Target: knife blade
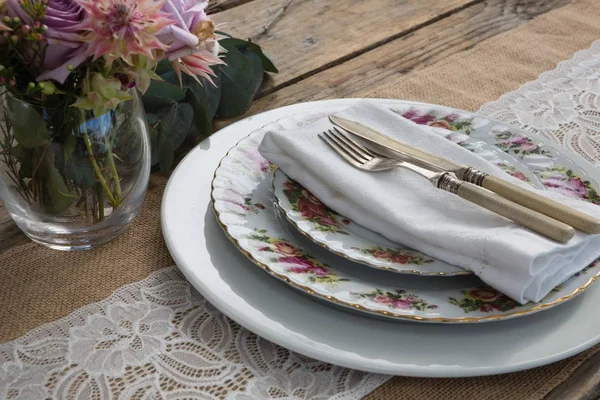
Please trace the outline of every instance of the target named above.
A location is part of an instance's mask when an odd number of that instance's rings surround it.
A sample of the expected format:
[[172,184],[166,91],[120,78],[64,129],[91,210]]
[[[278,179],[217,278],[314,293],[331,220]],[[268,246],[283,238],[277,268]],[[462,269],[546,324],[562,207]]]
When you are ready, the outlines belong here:
[[571,208],[533,192],[494,176],[483,173],[469,166],[460,165],[446,159],[392,139],[385,135],[375,130],[357,122],[348,120],[331,114],[329,118],[332,123],[350,133],[364,139],[371,144],[379,146],[386,150],[388,156],[404,161],[409,161],[423,167],[438,171],[454,172],[459,179],[483,187],[516,203],[565,223],[583,232],[594,234],[600,233],[600,220],[578,210]]

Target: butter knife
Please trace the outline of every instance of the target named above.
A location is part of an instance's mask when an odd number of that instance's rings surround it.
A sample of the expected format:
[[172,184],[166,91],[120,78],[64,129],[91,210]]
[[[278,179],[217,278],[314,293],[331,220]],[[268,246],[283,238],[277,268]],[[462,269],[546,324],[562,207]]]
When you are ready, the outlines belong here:
[[509,200],[565,223],[583,232],[594,234],[600,233],[600,220],[596,218],[525,189],[494,176],[489,175],[469,166],[460,165],[446,159],[421,150],[409,145],[394,140],[375,130],[358,123],[330,114],[329,119],[335,125],[365,140],[375,146],[374,150],[381,152],[385,155],[393,157],[403,161],[408,161],[425,168],[440,172],[444,171],[453,172],[459,179],[485,188],[500,195]]

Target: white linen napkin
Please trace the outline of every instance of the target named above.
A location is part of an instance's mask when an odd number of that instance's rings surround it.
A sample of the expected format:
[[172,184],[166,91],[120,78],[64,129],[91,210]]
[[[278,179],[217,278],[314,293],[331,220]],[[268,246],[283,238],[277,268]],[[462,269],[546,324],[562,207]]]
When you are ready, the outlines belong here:
[[[578,231],[566,245],[550,240],[453,194],[437,189],[425,178],[411,171],[401,168],[375,173],[361,171],[349,165],[316,136],[331,125],[322,119],[310,122],[295,130],[272,130],[267,132],[260,146],[261,154],[310,191],[330,208],[362,225],[380,233],[392,240],[420,251],[428,255],[472,271],[484,281],[519,302],[540,301],[556,286],[592,262],[600,256],[600,235],[589,235]],[[395,139],[462,164],[468,165],[532,190],[528,185],[508,175],[487,161],[435,133],[436,128],[418,125],[384,108],[368,102],[362,102],[337,115],[369,126]],[[553,192],[537,191],[547,197],[600,218],[600,207]]]

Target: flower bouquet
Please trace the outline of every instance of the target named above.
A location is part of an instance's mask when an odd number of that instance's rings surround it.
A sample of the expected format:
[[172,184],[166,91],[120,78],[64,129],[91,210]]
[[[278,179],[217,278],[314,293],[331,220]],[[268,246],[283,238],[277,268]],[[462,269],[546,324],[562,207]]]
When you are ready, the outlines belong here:
[[[213,21],[206,15],[206,0],[0,0],[0,85],[3,90],[4,109],[0,135],[0,190],[7,208],[21,229],[34,240],[55,248],[88,248],[114,238],[133,219],[144,197],[152,158],[165,169],[170,167],[175,149],[185,136],[206,133],[217,110],[228,117],[227,107],[214,100],[209,101],[210,92],[217,93],[216,84],[246,88],[252,84],[250,102],[256,88],[256,76],[269,62],[257,45],[216,33]],[[233,56],[231,64],[219,43],[220,39],[228,40]],[[250,104],[234,105],[233,113],[245,112]],[[260,71],[253,69],[250,59],[260,62]],[[150,130],[144,110],[144,104],[149,112]],[[244,51],[243,59],[235,58]],[[144,94],[143,103],[137,92]],[[223,70],[212,70],[219,65]]]

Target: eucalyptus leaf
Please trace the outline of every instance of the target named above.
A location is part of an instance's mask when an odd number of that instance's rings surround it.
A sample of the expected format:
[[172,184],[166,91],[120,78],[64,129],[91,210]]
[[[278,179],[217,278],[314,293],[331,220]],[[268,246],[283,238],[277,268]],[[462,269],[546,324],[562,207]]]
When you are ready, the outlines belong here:
[[46,123],[36,108],[26,103],[16,99],[11,96],[6,96],[8,108],[10,112],[13,132],[17,142],[25,148],[43,147],[50,143],[51,138],[47,128]]
[[261,60],[259,55],[252,51],[248,50],[241,50],[242,54],[247,57],[250,62],[251,63],[254,75],[255,83],[254,93],[256,93],[263,82],[264,74]]
[[154,127],[150,126],[150,132],[151,154],[151,165],[156,165],[159,161],[159,145],[158,140],[159,134],[159,130]]
[[176,149],[182,144],[186,137],[192,124],[194,117],[194,109],[189,103],[178,103],[173,108],[169,114],[168,119],[172,119],[173,132],[168,133],[174,135],[174,148]]
[[158,137],[158,156],[161,172],[168,173],[174,160],[175,142],[174,125],[173,114],[169,112],[166,118],[164,118],[160,126]]
[[[19,178],[22,179],[32,178],[33,172],[33,159],[34,149],[26,149],[21,147],[20,151],[18,153],[17,159],[20,163],[19,174]],[[14,149],[20,146],[16,146]]]
[[[189,89],[186,94],[186,99],[192,108],[194,129],[190,128],[189,133],[190,135],[195,136],[202,134],[208,135],[211,132],[213,115],[212,112],[208,97],[206,83],[204,86],[191,78],[189,83]],[[208,85],[212,85],[209,82]]]
[[219,71],[220,65],[212,68],[216,74],[216,76],[212,77],[213,83],[210,82],[204,78],[201,78],[202,84],[206,91],[209,107],[210,107],[211,115],[210,120],[214,119],[221,99],[221,79]]
[[40,174],[41,194],[42,205],[47,213],[59,213],[64,211],[70,207],[76,196],[73,195],[61,174],[54,164],[53,157],[46,156],[36,176]]
[[172,66],[171,61],[165,58],[158,63],[155,69],[155,73],[158,75],[162,75],[164,73],[172,70]]
[[163,80],[169,83],[178,87],[181,87],[181,83],[179,80],[179,78],[174,70],[170,70],[160,75]]
[[254,74],[249,72],[253,71],[250,61],[238,50],[233,46],[228,51],[225,60],[228,65],[219,67],[221,82],[221,98],[217,112],[217,116],[224,118],[232,118],[243,114],[250,108],[253,99],[255,84]]
[[154,126],[159,120],[155,113],[147,113],[146,116],[148,124]]
[[167,82],[154,80],[142,98],[144,106],[148,112],[152,113],[167,106],[172,105],[183,100],[185,97],[184,91],[179,86]]
[[219,41],[219,44],[224,47],[228,50],[233,46],[239,50],[248,50],[256,53],[259,57],[262,63],[262,67],[264,71],[273,73],[277,73],[279,72],[269,57],[260,46],[252,42],[230,37],[226,39]]

